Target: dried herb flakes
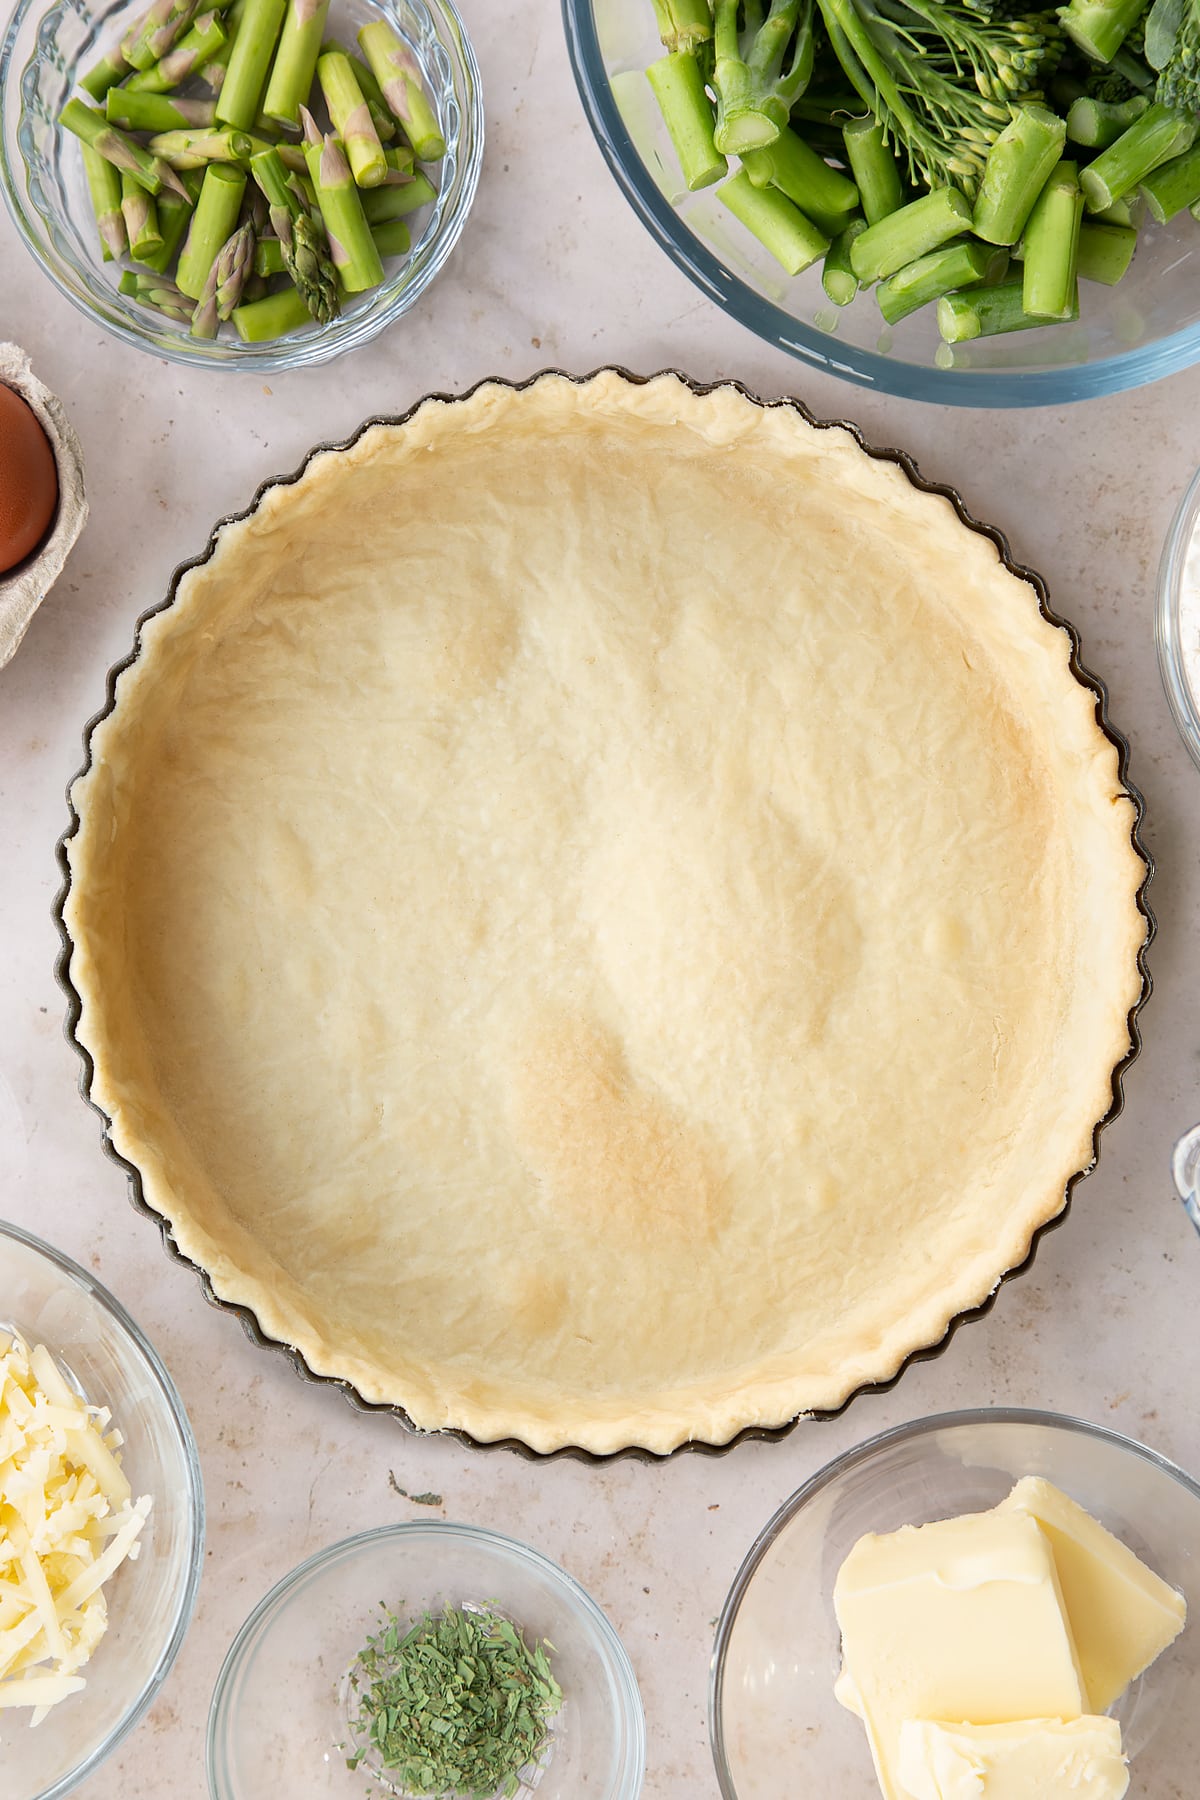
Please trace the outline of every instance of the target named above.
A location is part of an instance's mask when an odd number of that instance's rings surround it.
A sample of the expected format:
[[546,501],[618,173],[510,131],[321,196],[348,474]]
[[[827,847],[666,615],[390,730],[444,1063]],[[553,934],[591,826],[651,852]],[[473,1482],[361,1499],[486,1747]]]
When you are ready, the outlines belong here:
[[[460,1610],[447,1603],[440,1614],[427,1614],[407,1629],[384,1607],[384,1626],[360,1651],[349,1680],[353,1694],[351,1724],[361,1745],[365,1740],[400,1787],[419,1795],[462,1795],[477,1800],[517,1794],[521,1771],[539,1759],[547,1740],[547,1722],[562,1705],[562,1692],[550,1669],[547,1642],[530,1647],[519,1630],[493,1606]],[[361,1748],[347,1763],[352,1770],[371,1752]]]

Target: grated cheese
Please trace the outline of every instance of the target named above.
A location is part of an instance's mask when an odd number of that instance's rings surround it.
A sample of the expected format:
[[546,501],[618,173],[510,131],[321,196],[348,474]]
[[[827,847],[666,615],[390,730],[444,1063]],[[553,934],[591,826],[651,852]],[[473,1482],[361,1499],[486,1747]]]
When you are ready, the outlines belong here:
[[124,1559],[137,1557],[139,1536],[152,1503],[147,1495],[136,1500],[120,1465],[121,1437],[105,1408],[91,1405],[74,1391],[45,1346],[28,1347],[18,1334],[0,1330],[0,1708],[33,1708],[30,1724],[37,1725],[50,1707],[86,1685],[79,1671],[94,1651],[108,1624],[103,1585]]

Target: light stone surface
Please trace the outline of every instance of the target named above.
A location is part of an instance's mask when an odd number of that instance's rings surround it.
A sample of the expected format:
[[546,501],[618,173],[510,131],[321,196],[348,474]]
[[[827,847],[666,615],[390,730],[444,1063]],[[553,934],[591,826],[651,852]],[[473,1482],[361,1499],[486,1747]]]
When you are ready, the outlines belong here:
[[[1200,1114],[1200,963],[1195,955],[1200,777],[1177,736],[1158,677],[1152,623],[1155,569],[1170,516],[1197,462],[1200,370],[1128,395],[1058,411],[987,413],[900,402],[812,372],[723,317],[657,250],[615,187],[587,128],[569,71],[557,8],[462,0],[485,77],[489,141],[481,192],[458,254],[413,316],[363,350],[324,368],[271,379],[185,371],[120,346],[61,299],[0,218],[0,334],[23,344],[40,376],[63,400],[84,445],[91,513],[84,535],[0,684],[0,1211],[95,1269],[138,1316],[179,1384],[195,1425],[209,1497],[208,1553],[196,1620],[171,1678],[146,1722],[79,1791],[82,1800],[203,1800],[203,1736],[212,1686],[227,1646],[253,1603],[298,1560],[355,1529],[430,1515],[485,1524],[535,1544],[588,1587],[624,1637],[642,1685],[649,1730],[648,1800],[705,1800],[717,1793],[706,1733],[708,1664],[716,1618],[742,1556],[774,1509],[828,1458],[880,1429],[932,1411],[996,1401],[1054,1407],[1126,1431],[1200,1473],[1194,1320],[1200,1293],[1200,1254],[1168,1176],[1172,1140]],[[105,670],[129,650],[135,617],[161,597],[176,561],[199,552],[216,517],[244,506],[261,480],[292,469],[314,441],[343,438],[370,412],[402,410],[427,389],[459,390],[490,373],[519,378],[549,364],[582,372],[609,360],[642,372],[675,365],[702,379],[734,375],[763,395],[798,394],[821,416],[852,416],[875,443],[906,447],[927,476],[958,484],[975,514],[1007,529],[1017,557],[1044,572],[1055,604],[1080,627],[1086,660],[1110,685],[1112,718],[1132,740],[1132,773],[1149,802],[1147,841],[1160,866],[1150,896],[1159,921],[1143,1054],[1127,1080],[1127,1103],[1064,1229],[1047,1237],[1033,1271],[1004,1288],[988,1317],[961,1330],[941,1359],[913,1367],[893,1392],[857,1401],[838,1422],[803,1425],[779,1445],[746,1444],[722,1459],[684,1454],[662,1466],[530,1462],[411,1436],[297,1380],[283,1358],[254,1349],[233,1319],[209,1309],[194,1278],[166,1259],[155,1231],[127,1205],[123,1175],[101,1154],[98,1122],[76,1095],[77,1059],[62,1038],[63,999],[54,981],[55,843],[66,821],[63,791],[80,762],[81,727],[103,702]],[[863,1145],[863,1177],[886,1195],[886,1146]],[[395,1489],[441,1494],[440,1508],[418,1508]]]

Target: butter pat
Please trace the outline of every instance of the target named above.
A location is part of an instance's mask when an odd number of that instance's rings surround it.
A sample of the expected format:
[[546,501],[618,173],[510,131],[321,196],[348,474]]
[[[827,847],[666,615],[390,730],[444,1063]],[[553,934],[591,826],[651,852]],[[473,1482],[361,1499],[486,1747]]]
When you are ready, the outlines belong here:
[[907,1720],[950,1720],[985,1725],[1048,1717],[1075,1719],[1091,1710],[1065,1614],[1050,1544],[1037,1521],[1026,1512],[997,1510],[861,1538],[842,1564],[834,1589],[834,1605],[842,1635],[843,1667],[837,1697],[864,1720],[884,1800],[907,1800],[898,1769],[902,1725]]
[[1068,1800],[1121,1800],[1127,1791],[1129,1779],[1117,1721],[1100,1717],[1083,1717],[1066,1722],[1055,1719],[1033,1719],[1001,1725],[953,1725],[910,1719],[901,1726],[897,1774],[906,1800]]
[[1176,1638],[1186,1619],[1184,1597],[1143,1564],[1135,1554],[1064,1493],[1043,1478],[1029,1477],[1020,1480],[998,1510],[1035,1518],[1049,1539],[1092,1713],[1104,1712],[1124,1689]]

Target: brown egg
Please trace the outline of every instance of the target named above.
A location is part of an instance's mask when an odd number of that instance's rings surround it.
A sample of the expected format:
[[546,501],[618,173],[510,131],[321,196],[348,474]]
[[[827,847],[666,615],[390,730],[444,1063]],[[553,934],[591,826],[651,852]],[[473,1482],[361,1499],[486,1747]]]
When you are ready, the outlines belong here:
[[18,565],[37,547],[51,526],[58,501],[58,481],[54,453],[39,421],[22,396],[0,381],[0,574]]

